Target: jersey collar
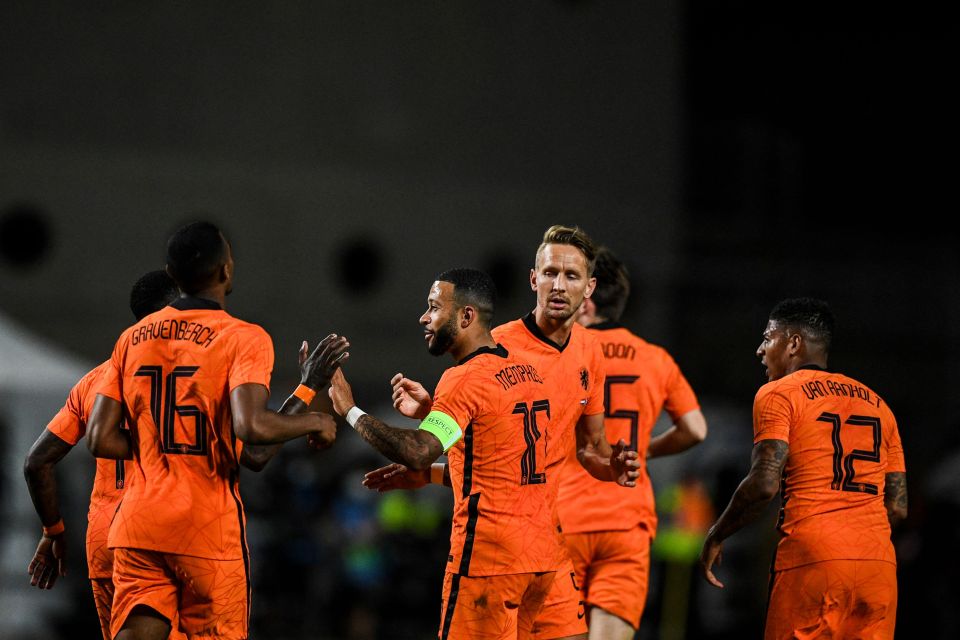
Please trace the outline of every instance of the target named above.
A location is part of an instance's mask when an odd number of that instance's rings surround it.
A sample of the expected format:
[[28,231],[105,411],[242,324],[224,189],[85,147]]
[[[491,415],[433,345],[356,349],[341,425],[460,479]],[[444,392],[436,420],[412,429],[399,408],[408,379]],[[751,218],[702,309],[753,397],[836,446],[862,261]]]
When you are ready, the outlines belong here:
[[588,328],[594,330],[607,330],[623,328],[623,325],[618,322],[612,321],[606,321],[598,323],[589,326]]
[[184,296],[177,299],[168,306],[170,306],[182,311],[189,310],[222,310],[222,307],[216,302],[211,300],[190,296]]
[[811,370],[825,372],[829,371],[825,368],[819,365],[810,363],[812,364],[801,365],[797,370]]
[[561,345],[555,342],[546,336],[537,325],[534,312],[531,312],[522,318],[522,322],[531,333],[539,340],[549,346],[561,352],[564,350],[569,343],[573,333],[572,329],[565,343]]
[[507,350],[499,342],[495,347],[484,346],[479,348],[462,359],[456,364],[461,365],[473,358],[479,355],[487,353],[503,358],[505,358],[509,355]]

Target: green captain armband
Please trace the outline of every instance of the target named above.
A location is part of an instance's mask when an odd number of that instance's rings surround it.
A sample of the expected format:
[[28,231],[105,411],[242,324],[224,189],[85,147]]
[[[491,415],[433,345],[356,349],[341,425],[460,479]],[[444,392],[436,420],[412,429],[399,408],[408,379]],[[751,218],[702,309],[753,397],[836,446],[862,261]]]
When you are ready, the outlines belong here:
[[444,453],[457,442],[462,437],[462,431],[460,427],[454,419],[443,412],[437,411],[431,411],[421,423],[418,428],[421,430],[426,431],[437,437],[443,447]]

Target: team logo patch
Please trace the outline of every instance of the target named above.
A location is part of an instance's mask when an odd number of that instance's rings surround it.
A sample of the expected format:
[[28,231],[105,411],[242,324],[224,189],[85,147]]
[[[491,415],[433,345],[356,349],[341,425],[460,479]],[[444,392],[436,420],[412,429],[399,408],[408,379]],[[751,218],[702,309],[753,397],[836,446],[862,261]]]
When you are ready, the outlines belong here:
[[589,374],[586,368],[580,368],[580,382],[584,390],[588,390],[589,384]]

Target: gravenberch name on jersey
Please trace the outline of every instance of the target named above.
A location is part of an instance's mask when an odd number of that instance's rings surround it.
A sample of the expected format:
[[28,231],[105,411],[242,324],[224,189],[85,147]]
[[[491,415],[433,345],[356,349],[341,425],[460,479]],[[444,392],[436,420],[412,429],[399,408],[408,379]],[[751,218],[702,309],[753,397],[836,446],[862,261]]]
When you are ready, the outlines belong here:
[[523,382],[530,381],[542,384],[543,382],[536,370],[532,365],[515,365],[504,368],[494,375],[496,379],[501,385],[504,390],[508,389],[516,384]]
[[861,386],[827,379],[826,381],[817,380],[813,380],[803,384],[801,388],[809,400],[813,400],[820,397],[825,397],[829,394],[835,396],[858,398],[879,408],[880,398],[871,394],[869,390]]
[[173,319],[166,319],[161,321],[145,324],[133,332],[131,339],[133,346],[144,341],[157,339],[190,341],[205,348],[210,346],[212,342],[218,335],[216,331],[198,322],[190,321],[180,321]]

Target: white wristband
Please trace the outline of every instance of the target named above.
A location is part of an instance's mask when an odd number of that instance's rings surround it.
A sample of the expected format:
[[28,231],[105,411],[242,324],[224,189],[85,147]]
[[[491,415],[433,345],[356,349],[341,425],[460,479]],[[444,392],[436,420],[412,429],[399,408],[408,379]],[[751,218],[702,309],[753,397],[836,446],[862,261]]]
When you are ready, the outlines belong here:
[[363,415],[367,414],[356,406],[353,406],[347,413],[345,418],[347,422],[351,427],[356,428],[356,421]]

